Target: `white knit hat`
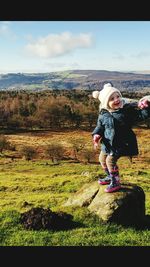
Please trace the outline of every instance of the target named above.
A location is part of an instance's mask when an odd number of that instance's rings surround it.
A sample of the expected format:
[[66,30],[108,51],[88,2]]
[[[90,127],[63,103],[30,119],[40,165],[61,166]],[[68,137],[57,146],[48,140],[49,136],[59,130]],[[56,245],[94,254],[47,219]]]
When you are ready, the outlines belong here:
[[121,98],[122,96],[119,90],[111,85],[110,83],[106,83],[103,87],[104,88],[100,91],[93,91],[92,95],[94,98],[98,98],[100,102],[100,109],[104,108],[105,109],[109,109],[108,102],[111,95],[115,92],[117,92],[120,96]]

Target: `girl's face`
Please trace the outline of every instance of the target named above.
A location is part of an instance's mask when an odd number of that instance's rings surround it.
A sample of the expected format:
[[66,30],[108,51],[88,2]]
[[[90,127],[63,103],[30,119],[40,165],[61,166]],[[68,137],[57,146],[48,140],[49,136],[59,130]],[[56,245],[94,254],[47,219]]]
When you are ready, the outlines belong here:
[[114,92],[110,97],[108,102],[108,106],[113,110],[114,110],[118,109],[122,107],[122,99],[119,94],[118,92]]

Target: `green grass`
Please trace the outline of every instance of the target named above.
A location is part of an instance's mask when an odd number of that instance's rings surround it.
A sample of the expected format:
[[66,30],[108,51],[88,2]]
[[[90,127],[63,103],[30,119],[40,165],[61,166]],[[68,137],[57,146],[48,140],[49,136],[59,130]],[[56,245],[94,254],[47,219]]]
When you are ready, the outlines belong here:
[[[77,191],[85,184],[97,180],[97,175],[102,174],[102,170],[98,164],[90,164],[70,163],[64,161],[57,165],[53,165],[50,161],[42,160],[31,161],[17,160],[6,164],[2,158],[0,164],[0,246],[150,246],[150,229],[138,230],[132,227],[124,227],[120,225],[110,224],[102,224],[97,217],[89,212],[86,207],[64,207],[63,204],[72,194]],[[49,208],[53,211],[63,211],[73,215],[73,220],[77,226],[70,230],[62,230],[58,231],[46,230],[26,230],[20,222],[20,214],[32,208],[37,207]],[[143,188],[146,196],[146,215],[150,215],[150,197],[149,193],[150,183],[150,173],[149,166],[144,165],[144,163],[136,161],[132,164],[121,158],[119,164],[120,166],[122,179],[137,184]],[[26,201],[29,205],[23,205]]]

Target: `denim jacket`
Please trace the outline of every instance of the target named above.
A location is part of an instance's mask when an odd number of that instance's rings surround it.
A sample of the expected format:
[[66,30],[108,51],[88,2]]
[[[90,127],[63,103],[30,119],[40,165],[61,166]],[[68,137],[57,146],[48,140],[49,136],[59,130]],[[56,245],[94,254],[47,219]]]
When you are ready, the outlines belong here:
[[105,152],[111,155],[115,155],[119,157],[122,156],[133,156],[138,154],[138,150],[137,139],[135,134],[131,128],[139,122],[142,121],[150,117],[150,107],[142,109],[139,109],[130,103],[125,105],[121,108],[115,111],[110,113],[108,110],[102,109],[99,114],[96,127],[95,128],[92,133],[92,137],[95,134],[99,134],[102,138],[101,144],[102,143],[101,149]]

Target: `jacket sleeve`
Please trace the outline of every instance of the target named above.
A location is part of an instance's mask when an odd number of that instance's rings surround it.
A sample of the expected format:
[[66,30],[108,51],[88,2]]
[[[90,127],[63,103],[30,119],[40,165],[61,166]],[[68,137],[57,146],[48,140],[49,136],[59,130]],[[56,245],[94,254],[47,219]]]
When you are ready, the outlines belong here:
[[99,114],[97,121],[97,124],[95,128],[92,133],[92,137],[94,134],[100,134],[98,135],[103,136],[104,130],[104,126],[102,124],[102,116]]
[[138,123],[144,121],[149,118],[150,118],[150,106],[146,108],[142,109],[136,108],[132,106],[130,111],[129,115],[132,121],[132,123],[136,125]]

